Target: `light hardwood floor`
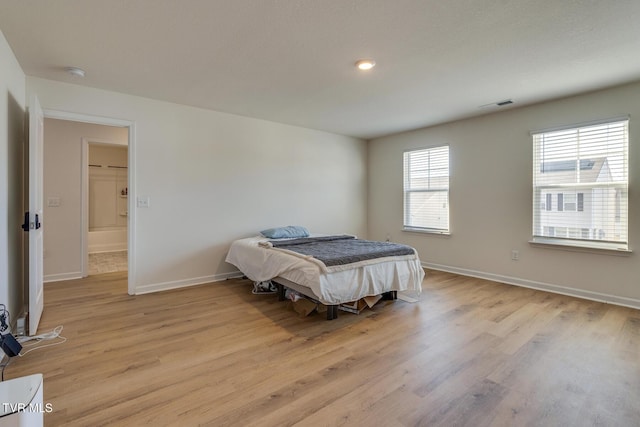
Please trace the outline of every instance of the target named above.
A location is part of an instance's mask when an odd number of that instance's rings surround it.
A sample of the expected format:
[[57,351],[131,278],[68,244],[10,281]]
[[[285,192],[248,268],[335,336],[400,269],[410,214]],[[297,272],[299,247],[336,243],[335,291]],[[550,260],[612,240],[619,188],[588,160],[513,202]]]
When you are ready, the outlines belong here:
[[125,273],[115,273],[74,281],[52,283],[45,286],[45,308],[39,331],[47,331],[62,323],[66,344],[35,351],[9,364],[5,379],[40,372],[44,374],[44,401],[52,404],[54,411],[44,416],[46,426],[146,425],[279,426],[287,425],[446,426],[635,426],[640,425],[640,311],[449,274],[429,271],[421,299],[419,303],[385,302],[359,315],[340,312],[339,319],[327,322],[322,314],[301,318],[275,296],[251,295],[251,282],[239,279],[142,296],[127,296]]

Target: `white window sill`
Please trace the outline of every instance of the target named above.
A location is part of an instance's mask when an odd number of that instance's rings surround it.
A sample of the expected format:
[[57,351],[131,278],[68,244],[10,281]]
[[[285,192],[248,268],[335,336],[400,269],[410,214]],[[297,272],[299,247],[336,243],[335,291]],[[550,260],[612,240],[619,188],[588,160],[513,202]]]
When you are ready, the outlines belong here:
[[579,252],[587,252],[599,254],[614,255],[630,255],[634,252],[627,248],[614,243],[588,242],[577,240],[534,237],[529,243],[536,246],[563,250]]
[[448,231],[432,229],[418,228],[407,227],[404,227],[402,230],[403,232],[407,232],[424,234],[439,235],[445,236],[449,236],[452,234]]

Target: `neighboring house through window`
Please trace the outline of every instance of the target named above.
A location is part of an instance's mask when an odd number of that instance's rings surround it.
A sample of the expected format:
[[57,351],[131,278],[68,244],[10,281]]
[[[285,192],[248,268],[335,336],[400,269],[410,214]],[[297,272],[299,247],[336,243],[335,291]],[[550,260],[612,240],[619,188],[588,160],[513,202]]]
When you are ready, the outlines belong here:
[[404,152],[404,229],[408,230],[441,233],[449,233],[449,145],[409,151]]
[[628,249],[627,237],[628,233],[627,197],[628,189],[628,119],[550,131],[545,131],[533,134],[534,153],[533,200],[533,242],[551,243],[555,240],[559,243],[615,249]]

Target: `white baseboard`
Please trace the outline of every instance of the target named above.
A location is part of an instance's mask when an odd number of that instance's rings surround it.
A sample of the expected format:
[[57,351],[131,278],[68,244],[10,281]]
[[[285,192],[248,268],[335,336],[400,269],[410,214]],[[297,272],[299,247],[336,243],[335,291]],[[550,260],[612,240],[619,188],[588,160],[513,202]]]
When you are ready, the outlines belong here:
[[97,253],[112,252],[127,251],[127,242],[123,243],[118,243],[96,244],[92,245],[88,247],[88,253]]
[[51,274],[43,277],[43,282],[45,283],[77,279],[82,278],[82,273],[80,272],[71,272],[69,273]]
[[601,293],[535,281],[490,273],[437,264],[422,262],[423,268],[438,270],[466,276],[474,277],[493,281],[528,288],[560,294],[574,297],[617,305],[636,309],[640,309],[640,300],[636,299]]
[[239,271],[219,274],[175,281],[166,282],[151,284],[136,286],[135,289],[135,295],[139,295],[144,294],[162,291],[192,286],[215,282],[237,277],[241,277],[244,275]]
[[108,253],[127,252],[127,248],[125,247],[124,249],[120,249],[104,250],[99,250],[91,251],[87,252],[90,254],[107,253]]

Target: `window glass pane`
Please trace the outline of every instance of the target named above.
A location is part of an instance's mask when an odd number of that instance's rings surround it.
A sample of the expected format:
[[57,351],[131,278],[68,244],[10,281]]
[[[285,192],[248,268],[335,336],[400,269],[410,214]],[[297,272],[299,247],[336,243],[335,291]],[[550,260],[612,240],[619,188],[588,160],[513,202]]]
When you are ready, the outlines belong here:
[[437,191],[435,192],[412,192],[407,194],[408,199],[407,203],[409,214],[408,221],[406,225],[410,227],[428,228],[448,230],[448,191]]
[[576,193],[568,192],[569,193],[564,193],[564,211],[576,211]]

